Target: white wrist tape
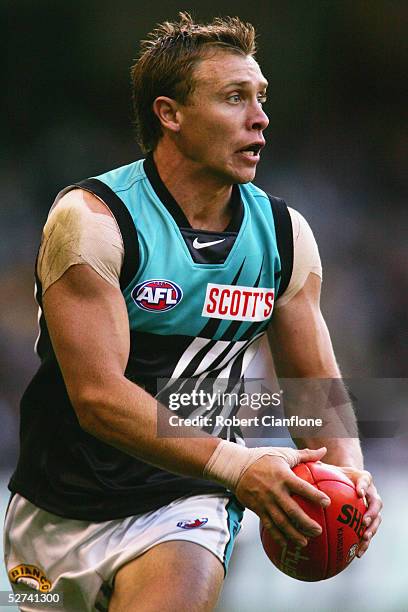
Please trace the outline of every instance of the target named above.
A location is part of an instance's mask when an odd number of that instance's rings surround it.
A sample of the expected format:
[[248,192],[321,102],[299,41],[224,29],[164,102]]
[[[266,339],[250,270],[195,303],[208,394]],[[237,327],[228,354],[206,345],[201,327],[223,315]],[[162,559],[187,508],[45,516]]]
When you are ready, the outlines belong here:
[[299,463],[299,453],[296,449],[288,448],[265,447],[251,448],[247,448],[234,443],[222,440],[216,448],[204,468],[203,477],[207,479],[216,481],[222,484],[232,491],[235,491],[242,476],[249,467],[265,455],[276,456],[285,460],[291,468]]

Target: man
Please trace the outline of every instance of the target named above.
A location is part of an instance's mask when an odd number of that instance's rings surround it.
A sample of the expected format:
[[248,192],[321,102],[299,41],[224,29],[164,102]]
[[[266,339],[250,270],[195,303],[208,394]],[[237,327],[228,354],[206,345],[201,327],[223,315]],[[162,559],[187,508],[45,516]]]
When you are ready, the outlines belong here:
[[[236,18],[217,19],[207,26],[196,25],[187,14],[181,14],[179,23],[163,23],[151,35],[132,71],[137,132],[146,159],[67,188],[58,196],[45,227],[37,264],[37,298],[41,307],[40,332],[37,349],[43,363],[21,401],[21,457],[10,484],[13,495],[6,518],[6,565],[15,591],[26,582],[44,591],[52,589],[64,594],[64,610],[209,610],[214,609],[242,515],[242,505],[253,509],[280,544],[291,538],[303,546],[321,530],[290,497],[294,492],[324,506],[331,502],[324,494],[294,475],[291,469],[298,462],[324,460],[344,468],[370,503],[365,517],[373,536],[379,527],[381,503],[369,473],[364,470],[358,439],[302,439],[310,449],[268,448],[248,449],[239,444],[239,430],[207,428],[207,432],[180,428],[178,437],[158,437],[157,423],[169,413],[153,397],[156,393],[161,400],[173,389],[182,390],[185,378],[196,385],[208,377],[227,390],[240,382],[273,316],[270,337],[279,376],[337,379],[340,375],[320,309],[320,262],[310,229],[300,216],[252,185],[268,121],[262,107],[268,84],[255,59],[254,29]],[[294,228],[294,261],[291,275],[291,242],[290,218]],[[362,555],[369,543],[369,534],[359,548]],[[238,406],[220,407],[232,416]],[[158,379],[166,379],[165,388],[157,388]]]

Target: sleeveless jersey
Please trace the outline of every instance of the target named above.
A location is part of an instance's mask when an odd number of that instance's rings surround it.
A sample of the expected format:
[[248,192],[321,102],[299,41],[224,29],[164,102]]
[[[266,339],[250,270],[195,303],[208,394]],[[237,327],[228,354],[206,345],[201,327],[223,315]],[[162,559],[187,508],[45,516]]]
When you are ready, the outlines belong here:
[[[106,203],[118,222],[125,248],[120,284],[128,312],[130,333],[130,352],[125,376],[166,404],[171,394],[206,388],[230,393],[241,388],[244,375],[272,316],[274,302],[289,283],[293,253],[290,219],[285,204],[251,184],[233,186],[231,202],[232,220],[224,232],[194,230],[162,182],[151,156],[73,186],[91,191]],[[222,486],[207,481],[174,475],[121,452],[82,430],[70,401],[49,337],[45,319],[41,316],[37,351],[41,359],[41,365],[21,400],[20,456],[17,468],[10,482],[10,490],[19,493],[41,508],[62,516],[86,520],[101,521],[147,512],[182,496],[223,490]],[[231,402],[227,405],[215,405],[210,413],[206,405],[182,407],[179,416],[216,415],[233,416],[240,406]],[[208,433],[243,443],[239,429],[229,427],[209,428]],[[37,276],[37,299],[41,308],[41,284]],[[282,270],[281,257],[285,257],[285,265]]]

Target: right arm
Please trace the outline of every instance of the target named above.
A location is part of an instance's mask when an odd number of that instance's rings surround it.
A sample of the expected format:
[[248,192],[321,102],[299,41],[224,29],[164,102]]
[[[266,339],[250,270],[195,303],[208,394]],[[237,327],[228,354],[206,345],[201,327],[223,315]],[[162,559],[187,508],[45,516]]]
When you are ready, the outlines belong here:
[[[129,325],[125,303],[121,291],[113,287],[87,265],[76,265],[69,268],[60,279],[46,291],[43,301],[44,311],[53,346],[60,366],[71,402],[76,412],[80,425],[84,430],[110,445],[159,467],[178,473],[198,477],[202,476],[203,467],[220,441],[210,436],[199,441],[187,438],[158,438],[156,434],[158,402],[149,394],[124,376],[129,354]],[[189,428],[189,436],[195,433]]]

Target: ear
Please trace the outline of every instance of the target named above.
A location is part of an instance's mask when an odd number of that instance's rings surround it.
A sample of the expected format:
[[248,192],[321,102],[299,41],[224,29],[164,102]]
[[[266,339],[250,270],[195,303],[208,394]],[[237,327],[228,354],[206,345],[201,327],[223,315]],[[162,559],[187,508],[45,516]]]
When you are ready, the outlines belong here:
[[163,128],[165,128],[173,132],[179,132],[180,128],[179,106],[177,102],[173,99],[165,96],[161,96],[156,98],[153,104],[153,110],[160,122]]

